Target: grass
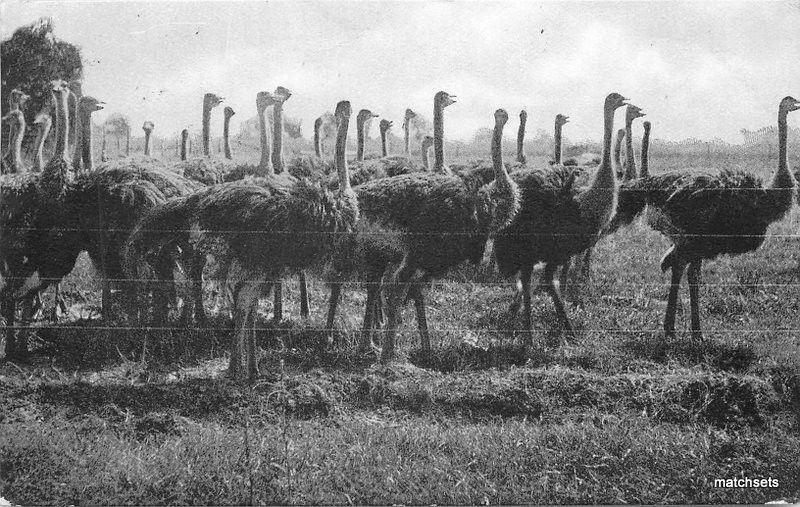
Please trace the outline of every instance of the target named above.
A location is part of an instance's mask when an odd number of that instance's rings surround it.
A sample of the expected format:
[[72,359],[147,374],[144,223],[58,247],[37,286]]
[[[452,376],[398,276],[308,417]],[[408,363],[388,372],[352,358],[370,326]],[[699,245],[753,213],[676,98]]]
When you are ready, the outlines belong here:
[[[796,210],[769,231],[773,235],[758,252],[704,264],[701,308],[706,340],[699,344],[688,336],[688,300],[678,314],[679,336],[667,342],[660,331],[666,300],[667,278],[658,271],[658,260],[668,244],[640,223],[598,243],[591,281],[567,307],[579,331],[575,340],[562,336],[549,299],[541,293],[534,298],[534,347],[523,348],[520,323],[506,315],[513,284],[484,268],[462,266],[431,288],[429,314],[434,350],[429,358],[420,352],[412,308],[406,308],[397,341],[402,361],[385,368],[354,352],[365,294],[356,286],[346,288],[337,327],[342,346],[327,348],[324,324],[327,291],[323,281],[311,280],[311,321],[300,321],[296,282],[287,284],[284,323],[268,322],[270,301],[263,300],[259,318],[262,378],[251,386],[236,385],[224,378],[230,327],[223,310],[216,313],[208,330],[155,330],[143,331],[99,320],[97,288],[85,258],[61,288],[72,305],[57,327],[37,327],[33,341],[37,352],[28,363],[0,365],[0,496],[18,504],[64,504],[435,503],[439,504],[550,503],[750,503],[800,499],[800,324],[797,293],[800,259],[794,237],[799,217]],[[742,477],[778,479],[777,488],[717,488],[713,480]],[[773,167],[756,160],[737,158],[704,160],[710,166]],[[651,155],[653,172],[679,167],[686,157]]]

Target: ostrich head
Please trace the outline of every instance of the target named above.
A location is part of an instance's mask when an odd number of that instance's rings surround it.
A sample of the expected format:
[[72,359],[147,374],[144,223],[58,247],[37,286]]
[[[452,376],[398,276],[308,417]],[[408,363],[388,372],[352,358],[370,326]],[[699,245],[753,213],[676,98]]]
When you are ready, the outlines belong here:
[[526,110],[521,110],[519,114],[520,121],[522,122],[526,122],[528,117]]
[[224,109],[224,116],[225,120],[226,120],[230,119],[234,114],[235,116],[235,112],[230,106],[226,106]]
[[637,106],[628,104],[626,111],[626,123],[628,124],[637,118],[645,116],[645,113]]
[[426,135],[422,140],[421,144],[421,148],[424,152],[429,149],[433,145],[434,137],[430,135]]
[[335,110],[334,115],[336,121],[337,129],[342,120],[351,116],[352,112],[350,101],[344,100],[338,103]]
[[448,93],[444,91],[440,91],[436,93],[434,100],[436,105],[437,104],[444,108],[455,103],[456,96]]
[[790,96],[786,96],[781,102],[779,108],[780,111],[791,112],[800,109],[800,101]]
[[51,114],[49,110],[46,109],[39,112],[34,119],[33,124],[43,125],[52,122]]
[[224,98],[217,95],[213,93],[206,93],[204,96],[204,101],[203,103],[204,109],[211,109],[217,106],[223,102]]
[[322,117],[318,117],[315,121],[314,126],[315,131],[319,131],[321,128],[323,124],[323,120],[324,121]]
[[494,116],[496,125],[503,126],[506,124],[509,118],[507,111],[501,108],[495,111]]
[[379,117],[379,115],[373,113],[367,109],[363,109],[359,111],[357,117],[357,121],[362,124],[363,124],[375,117]]
[[418,115],[414,111],[409,108],[407,108],[405,112],[404,119],[404,125],[408,125],[409,121],[417,116]]
[[263,114],[264,111],[270,106],[274,105],[276,102],[276,100],[272,93],[266,91],[262,91],[257,93],[256,103],[259,114]]
[[183,129],[181,132],[181,138],[184,143],[187,139],[188,141],[189,133],[188,129]]
[[66,92],[68,89],[68,83],[61,79],[51,80],[51,90],[54,92]]
[[10,92],[8,100],[9,105],[11,109],[14,109],[16,105],[20,109],[24,107],[26,103],[31,97],[20,90],[15,88]]
[[91,113],[97,111],[102,110],[105,104],[105,103],[93,97],[89,96],[84,96],[79,99],[78,106],[79,110],[85,113]]
[[285,102],[292,96],[292,92],[288,89],[282,86],[278,86],[275,90],[273,96],[275,101],[281,103]]
[[613,93],[608,94],[605,100],[605,109],[609,111],[614,111],[620,107],[624,105],[628,105],[627,102],[628,99],[616,92],[611,92]]
[[566,125],[564,124],[568,123],[569,117],[561,114],[557,114],[555,119],[556,125],[561,126]]
[[392,126],[393,122],[385,119],[382,119],[379,125],[381,134],[385,134]]
[[648,121],[644,121],[643,124],[643,126],[645,133],[649,133],[649,132],[651,128],[651,123]]
[[145,134],[150,135],[154,129],[154,123],[151,121],[145,121],[142,126],[143,131],[144,130]]

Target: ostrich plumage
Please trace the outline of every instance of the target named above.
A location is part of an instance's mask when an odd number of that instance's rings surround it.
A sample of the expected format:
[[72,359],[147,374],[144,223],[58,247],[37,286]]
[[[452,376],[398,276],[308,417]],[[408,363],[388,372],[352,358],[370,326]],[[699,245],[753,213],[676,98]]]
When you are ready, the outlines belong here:
[[[555,166],[550,170],[523,170],[512,173],[512,178],[521,190],[521,208],[513,223],[496,237],[494,245],[495,256],[500,273],[504,277],[520,275],[523,294],[525,327],[530,331],[531,325],[530,317],[531,307],[530,282],[533,266],[539,262],[546,263],[542,275],[542,283],[553,299],[556,311],[565,328],[572,333],[572,326],[566,313],[559,289],[553,278],[557,268],[568,263],[571,256],[583,251],[593,244],[613,213],[616,203],[616,182],[610,159],[610,147],[613,128],[614,111],[625,103],[625,98],[615,92],[606,97],[604,105],[604,146],[602,163],[589,187],[580,191],[574,188],[575,172],[562,166]],[[515,313],[519,304],[511,306]],[[531,338],[529,333],[525,342],[530,343]]]
[[340,177],[340,187],[335,193],[318,183],[303,180],[284,193],[276,194],[255,186],[230,186],[206,200],[198,216],[197,225],[200,235],[197,249],[209,248],[229,258],[224,264],[229,266],[225,277],[232,290],[234,305],[235,334],[233,339],[229,374],[236,378],[258,375],[254,330],[255,310],[259,295],[287,272],[320,267],[331,261],[337,242],[352,232],[358,220],[359,210],[357,199],[349,184],[347,164],[345,157],[346,133],[351,113],[349,101],[340,101],[336,109],[338,128],[336,151],[337,170]]
[[[421,282],[441,276],[451,268],[466,260],[480,262],[487,239],[505,227],[516,214],[519,198],[516,186],[509,178],[503,165],[499,146],[502,138],[502,129],[508,117],[504,110],[495,112],[495,130],[493,138],[493,157],[496,181],[480,187],[470,187],[461,177],[444,174],[416,173],[368,182],[357,189],[361,213],[364,218],[402,233],[403,257],[398,268],[387,277],[387,324],[381,357],[382,362],[390,361],[393,357],[399,306],[407,300],[411,289],[419,289],[420,293],[413,295],[423,316],[420,326],[424,326],[424,303],[421,292]],[[455,102],[450,95],[443,91],[437,93],[434,100],[434,132],[439,136],[443,135],[443,108]],[[436,150],[436,167],[443,167],[442,150]],[[430,345],[426,331],[423,335],[423,348],[429,351]]]

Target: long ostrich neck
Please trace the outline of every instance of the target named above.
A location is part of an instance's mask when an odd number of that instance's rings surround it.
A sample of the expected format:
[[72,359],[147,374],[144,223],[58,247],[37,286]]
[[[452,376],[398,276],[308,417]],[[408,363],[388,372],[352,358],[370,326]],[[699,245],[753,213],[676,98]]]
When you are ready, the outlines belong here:
[[321,140],[320,136],[321,122],[317,121],[314,126],[314,144],[315,154],[317,158],[321,158]]
[[604,110],[604,126],[603,149],[602,160],[601,165],[596,174],[592,187],[596,189],[606,189],[613,188],[615,183],[615,175],[611,163],[610,155],[614,117],[614,109]]
[[275,174],[279,174],[283,172],[283,154],[282,150],[283,132],[282,112],[283,106],[283,102],[277,102],[273,108],[273,139],[272,162]]
[[383,157],[387,157],[388,153],[387,148],[387,131],[382,129],[381,134],[382,156]]
[[404,152],[407,158],[410,153],[410,118],[407,116],[403,125],[404,133]]
[[77,97],[73,91],[68,89],[67,94],[68,113],[74,120],[69,124],[68,135],[68,144],[70,140],[74,143],[74,159],[80,163],[81,156],[80,123],[79,125],[80,119]]
[[230,159],[232,158],[230,145],[229,140],[229,132],[230,116],[226,115],[224,121],[223,137],[224,149],[225,158]]
[[649,124],[646,124],[644,130],[642,141],[641,152],[641,164],[639,177],[643,178],[649,176],[648,159],[649,146],[650,130]]
[[41,172],[44,166],[44,159],[43,155],[44,145],[51,128],[52,122],[49,116],[42,121],[37,137],[36,144],[35,166],[34,166],[37,172]]
[[85,116],[85,111],[79,107],[76,107],[76,115],[72,117],[76,120],[71,125],[74,129],[74,148],[72,162],[74,171],[79,172],[81,168],[83,148],[83,140]]
[[337,137],[335,151],[335,162],[339,178],[339,187],[340,193],[345,192],[350,190],[350,184],[348,175],[346,155],[346,144],[347,130],[349,126],[349,118],[343,117],[339,119],[340,123],[337,133]]
[[9,119],[11,121],[10,126],[10,146],[8,154],[13,173],[23,172],[21,151],[21,147],[26,124],[23,113],[18,109],[14,109],[6,115],[3,120]]
[[633,147],[632,128],[632,124],[633,118],[626,117],[625,132],[626,136],[625,140],[626,148],[626,152],[627,166],[625,175],[625,179],[628,180],[636,178],[637,171],[636,170],[636,165]]
[[778,116],[778,169],[771,184],[771,188],[785,188],[792,186],[793,178],[788,167],[787,142],[787,117],[788,111],[781,107]]
[[443,106],[439,101],[435,101],[433,115],[434,145],[434,172],[441,173],[445,172],[444,169],[444,158],[443,141],[444,137],[443,122]]
[[429,144],[423,143],[421,147],[423,165],[426,171],[430,170],[429,162],[428,153],[430,146]]
[[210,156],[210,122],[212,106],[208,103],[204,103],[202,117],[202,136],[203,144],[204,156]]
[[501,147],[504,123],[496,121],[491,144],[491,154],[495,179],[495,187],[499,190],[505,191],[509,189],[511,185],[511,181],[503,163]]
[[521,116],[517,139],[517,162],[524,163],[526,159],[524,152],[524,140],[527,117],[525,116]]
[[360,115],[357,118],[357,161],[363,161],[364,157],[365,131],[365,121]]
[[621,147],[624,136],[624,130],[620,129],[617,133],[617,136],[615,140],[613,154],[613,161],[615,168],[621,168]]
[[87,110],[82,110],[80,116],[80,121],[81,157],[83,161],[85,171],[91,171],[93,168],[92,145],[92,134],[91,130],[92,126],[91,119],[91,112]]
[[182,161],[185,161],[187,159],[188,143],[188,131],[184,130],[181,135],[181,147],[180,156]]
[[261,171],[267,174],[274,174],[274,172],[270,157],[270,147],[268,139],[266,121],[266,108],[260,108],[258,112],[259,122],[259,129],[261,149],[261,159],[259,165]]
[[65,161],[69,160],[68,157],[68,146],[67,146],[69,127],[69,118],[66,92],[55,92],[57,115],[57,127],[56,146],[54,152],[54,157],[58,157]]
[[145,133],[145,139],[144,154],[145,156],[149,156],[151,152],[151,131],[146,130]]
[[554,160],[555,164],[561,164],[562,158],[562,125],[557,119],[555,123],[554,134]]

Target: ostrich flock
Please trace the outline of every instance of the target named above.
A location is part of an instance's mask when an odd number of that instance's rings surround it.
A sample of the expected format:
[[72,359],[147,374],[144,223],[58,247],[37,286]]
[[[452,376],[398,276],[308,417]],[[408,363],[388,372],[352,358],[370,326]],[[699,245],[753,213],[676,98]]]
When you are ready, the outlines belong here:
[[[690,169],[652,174],[648,165],[650,123],[645,121],[639,172],[636,166],[631,125],[645,114],[619,93],[608,93],[602,106],[603,127],[602,158],[592,166],[567,165],[561,161],[561,131],[569,117],[559,114],[555,119],[555,152],[551,164],[529,164],[522,149],[528,113],[520,111],[516,161],[504,163],[501,145],[509,114],[503,109],[495,110],[490,161],[448,166],[444,154],[444,113],[456,97],[440,90],[433,99],[433,133],[422,140],[422,163],[410,160],[409,124],[416,114],[408,108],[404,120],[404,155],[389,155],[386,137],[393,122],[380,120],[381,157],[365,158],[365,125],[376,115],[364,108],[356,114],[357,157],[349,161],[345,150],[352,105],[344,99],[334,107],[336,137],[333,161],[322,160],[321,146],[322,117],[314,125],[315,155],[283,160],[283,110],[292,93],[284,87],[255,95],[262,157],[250,165],[233,163],[228,135],[233,109],[224,107],[224,159],[209,156],[211,113],[224,99],[210,92],[203,99],[203,156],[187,158],[188,131],[182,131],[181,161],[170,165],[149,156],[153,122],[144,122],[145,154],[122,157],[95,166],[92,159],[91,114],[104,104],[88,95],[76,100],[75,112],[69,107],[72,92],[65,81],[52,81],[52,103],[36,117],[36,149],[32,167],[26,167],[21,154],[27,95],[18,89],[10,92],[10,112],[2,119],[11,125],[11,140],[3,161],[0,251],[0,297],[5,325],[5,359],[23,359],[29,349],[24,329],[36,309],[39,293],[69,275],[82,251],[87,253],[102,279],[102,318],[156,327],[165,326],[172,315],[186,326],[203,326],[207,319],[203,304],[204,277],[225,283],[234,323],[228,375],[238,379],[258,376],[255,324],[258,300],[272,292],[274,319],[282,319],[282,279],[299,276],[302,318],[310,315],[306,277],[320,277],[331,286],[326,328],[332,331],[342,287],[346,281],[359,280],[367,293],[359,348],[379,351],[381,363],[393,360],[400,308],[413,299],[423,352],[431,351],[424,292],[432,281],[464,262],[495,262],[501,277],[518,279],[517,292],[510,297],[512,316],[523,306],[524,329],[531,330],[531,279],[535,266],[542,262],[541,285],[550,296],[565,333],[574,332],[560,291],[574,258],[586,277],[595,242],[642,217],[673,243],[661,260],[661,269],[672,273],[664,326],[666,337],[674,336],[677,298],[684,271],[689,282],[692,338],[701,339],[699,289],[702,260],[756,250],[764,241],[767,227],[785,216],[794,202],[795,178],[787,166],[787,114],[800,108],[800,101],[788,96],[778,104],[779,157],[777,170],[768,185],[748,172],[725,170],[713,173]],[[55,122],[55,151],[48,162],[43,161],[43,146]],[[615,112],[625,105],[625,124],[613,141]],[[192,287],[179,298],[179,277]],[[70,148],[70,125],[75,128],[75,146]],[[623,139],[626,162],[620,163]]]

